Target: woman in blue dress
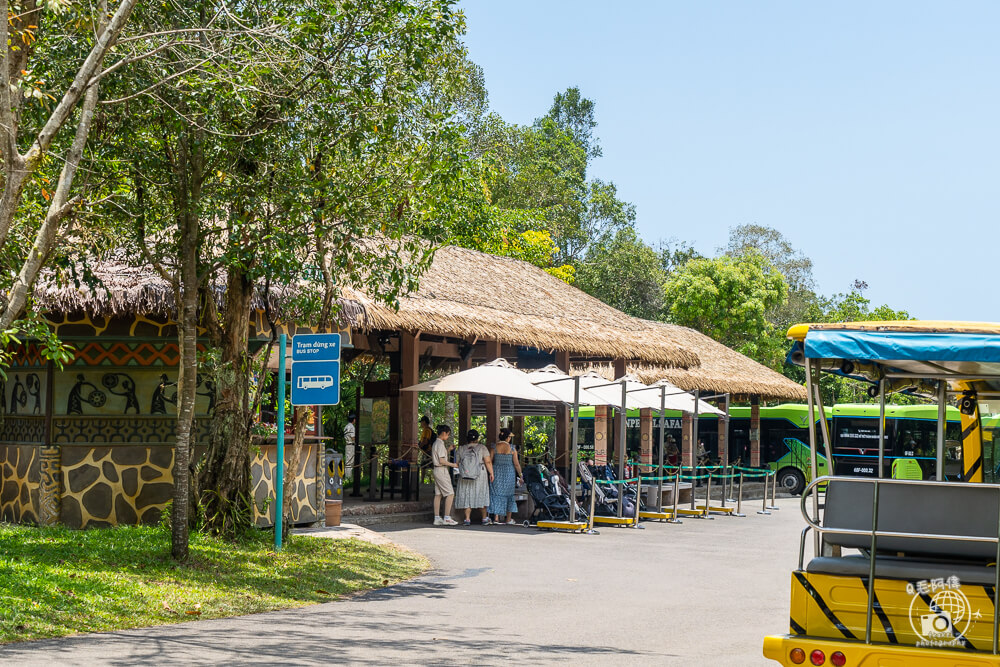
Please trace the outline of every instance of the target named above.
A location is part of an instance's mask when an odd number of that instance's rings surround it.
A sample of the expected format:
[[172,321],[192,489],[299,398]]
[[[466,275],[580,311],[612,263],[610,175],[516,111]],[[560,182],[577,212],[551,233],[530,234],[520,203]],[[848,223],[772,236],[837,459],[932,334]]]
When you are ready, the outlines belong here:
[[[518,509],[514,498],[516,483],[522,476],[521,468],[516,450],[511,446],[512,432],[510,428],[502,428],[499,433],[499,438],[492,455],[494,478],[490,486],[490,499],[489,512],[495,516],[495,522],[510,525],[515,525],[513,515]],[[506,515],[506,519],[502,522],[501,515]]]

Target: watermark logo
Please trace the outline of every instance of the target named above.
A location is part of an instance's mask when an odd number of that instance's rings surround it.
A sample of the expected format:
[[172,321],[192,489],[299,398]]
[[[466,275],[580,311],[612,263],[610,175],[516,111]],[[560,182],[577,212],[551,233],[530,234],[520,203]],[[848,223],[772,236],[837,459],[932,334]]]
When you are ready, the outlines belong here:
[[920,640],[916,646],[957,647],[963,646],[965,635],[975,621],[982,618],[981,610],[973,610],[968,599],[962,591],[958,577],[953,576],[946,579],[923,580],[907,584],[906,590],[912,597],[909,611],[911,627]]

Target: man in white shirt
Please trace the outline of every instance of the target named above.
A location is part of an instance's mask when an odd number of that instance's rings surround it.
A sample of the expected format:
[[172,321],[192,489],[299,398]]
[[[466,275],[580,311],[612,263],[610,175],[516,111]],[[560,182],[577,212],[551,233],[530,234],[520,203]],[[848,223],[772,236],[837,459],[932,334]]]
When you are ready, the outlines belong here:
[[345,454],[344,458],[345,482],[353,479],[356,449],[356,416],[353,412],[348,415],[348,421],[343,431],[343,435],[345,443]]

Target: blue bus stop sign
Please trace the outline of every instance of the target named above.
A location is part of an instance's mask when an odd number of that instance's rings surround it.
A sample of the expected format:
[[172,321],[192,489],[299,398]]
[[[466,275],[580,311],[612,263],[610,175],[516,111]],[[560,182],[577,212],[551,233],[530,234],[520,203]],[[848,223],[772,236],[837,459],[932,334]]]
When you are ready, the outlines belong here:
[[335,405],[339,403],[340,393],[340,334],[307,334],[293,336],[292,341],[292,358],[293,362],[291,370],[292,380],[291,401],[293,405]]
[[341,337],[339,333],[330,334],[303,334],[292,336],[292,362],[307,361],[339,361],[341,353]]

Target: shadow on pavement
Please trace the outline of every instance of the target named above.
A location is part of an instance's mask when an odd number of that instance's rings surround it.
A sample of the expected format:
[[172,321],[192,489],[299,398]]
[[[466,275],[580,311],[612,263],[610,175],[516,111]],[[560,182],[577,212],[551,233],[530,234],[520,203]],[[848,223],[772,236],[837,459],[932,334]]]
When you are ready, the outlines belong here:
[[[79,651],[88,649],[90,644],[100,644],[100,664],[130,665],[146,661],[156,664],[278,663],[289,664],[338,663],[383,665],[390,661],[442,665],[492,664],[500,661],[540,659],[573,661],[585,654],[591,657],[605,655],[610,659],[650,657],[655,654],[618,648],[525,642],[499,629],[485,639],[480,631],[458,627],[447,628],[429,622],[415,622],[410,614],[395,612],[360,615],[357,610],[346,613],[328,604],[313,608],[244,618],[239,628],[223,627],[216,621],[202,621],[160,628],[32,642],[0,648],[0,660],[12,664],[35,664],[36,651],[44,651],[47,664],[78,663]],[[401,585],[370,593],[360,599],[407,587]],[[330,623],[323,632],[324,622]]]

